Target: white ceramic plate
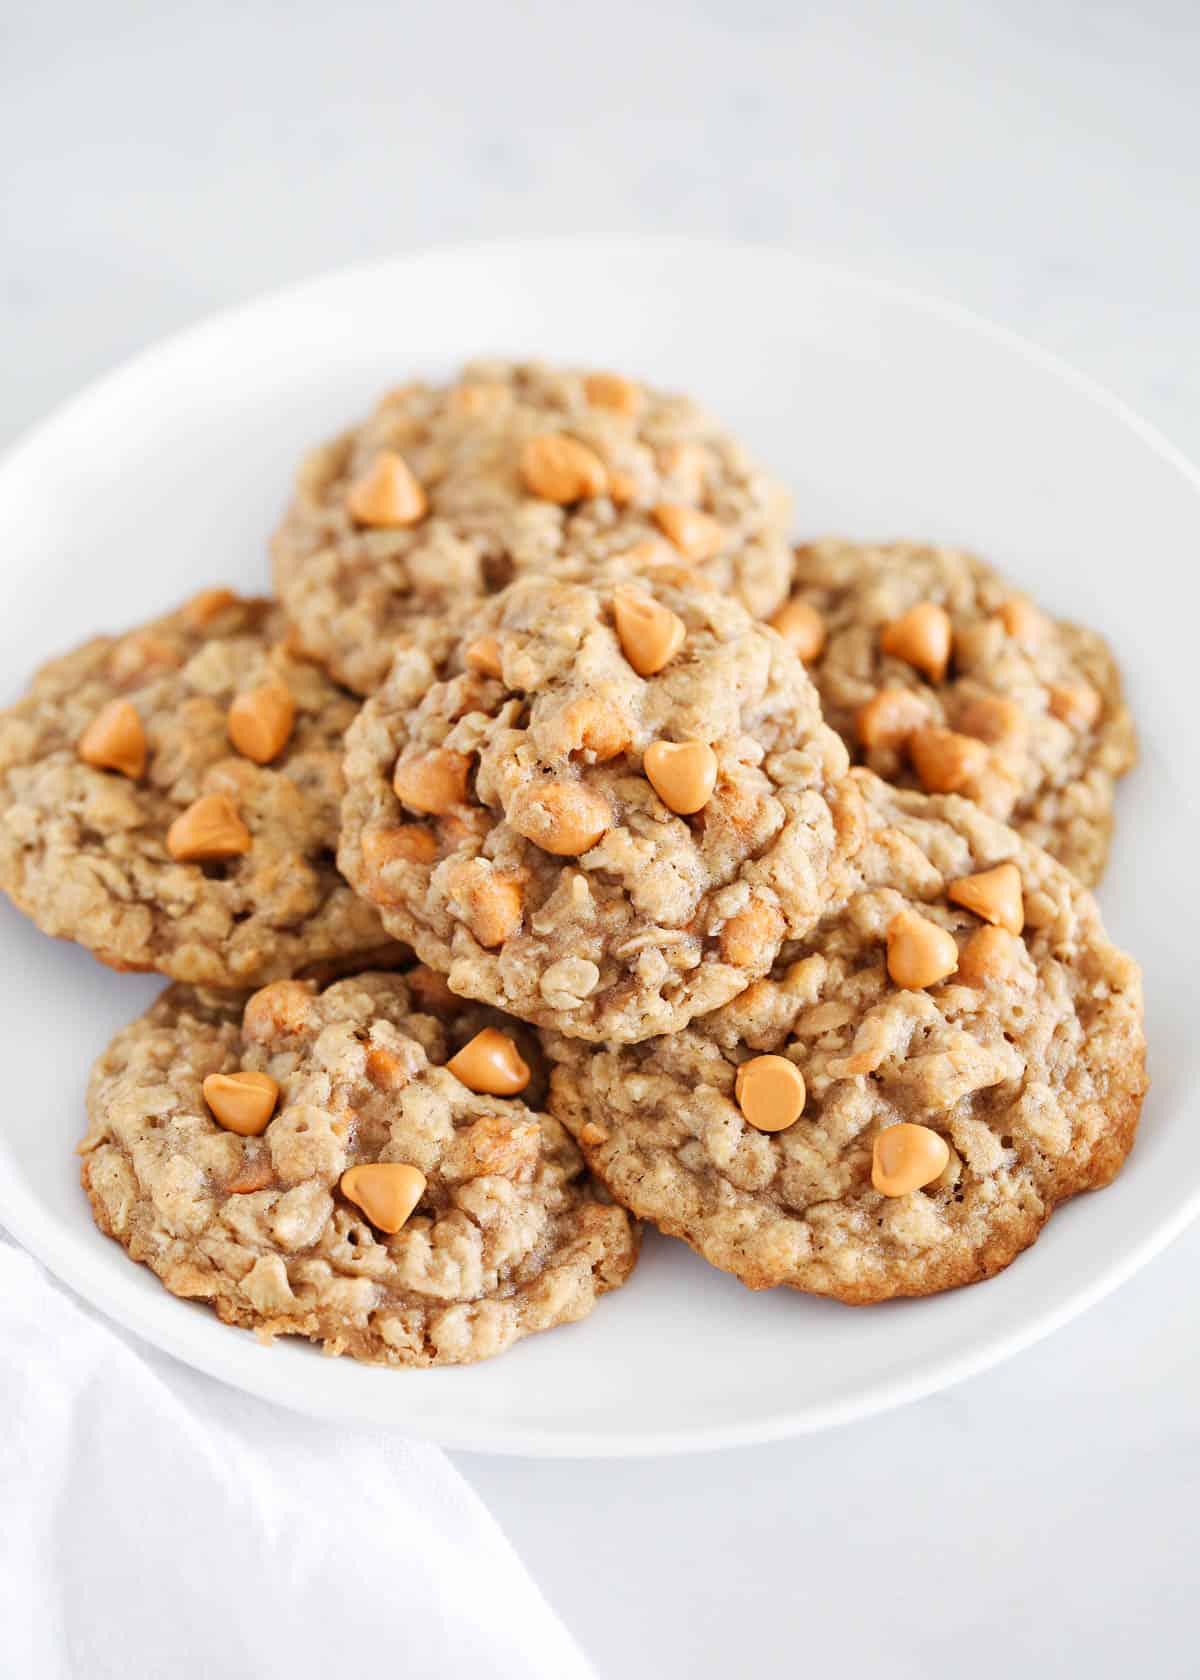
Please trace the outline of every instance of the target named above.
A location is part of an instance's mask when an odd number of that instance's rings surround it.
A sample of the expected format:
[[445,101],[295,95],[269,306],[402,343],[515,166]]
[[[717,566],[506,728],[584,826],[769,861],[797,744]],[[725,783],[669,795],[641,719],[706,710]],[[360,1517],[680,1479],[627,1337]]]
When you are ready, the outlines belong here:
[[945,1386],[1032,1342],[1111,1290],[1181,1229],[1200,1203],[1200,1161],[1193,1131],[1200,1041],[1195,1014],[1196,628],[1179,588],[1200,557],[1200,477],[1142,422],[1047,356],[965,314],[778,251],[596,239],[443,251],[323,279],[216,319],[147,353],[88,390],[34,433],[0,468],[1,668],[13,696],[33,663],[101,628],[124,628],[208,583],[266,584],[264,547],[301,449],[359,414],[379,389],[416,373],[442,376],[472,352],[515,351],[627,370],[698,394],[793,484],[799,532],[926,536],[978,547],[1052,608],[1094,622],[1118,644],[1143,737],[1143,761],[1122,792],[1118,838],[1102,898],[1112,933],[1145,963],[1154,1084],[1135,1155],[1115,1187],[1061,1211],[1036,1247],[995,1281],[937,1299],[855,1311],[781,1291],[754,1296],[677,1244],[650,1239],[635,1278],[582,1325],[533,1338],[499,1360],[466,1370],[392,1373],[325,1359],[298,1342],[267,1348],[175,1298],[94,1229],[76,1177],[86,1070],[113,1031],[151,1000],[156,982],[111,974],[80,951],[44,938],[2,906],[4,1118],[0,1127],[0,1221],[65,1281],[132,1331],[210,1374],[293,1407],[342,1419],[366,1419],[446,1444],[524,1454],[650,1454],[757,1441],[824,1428]]

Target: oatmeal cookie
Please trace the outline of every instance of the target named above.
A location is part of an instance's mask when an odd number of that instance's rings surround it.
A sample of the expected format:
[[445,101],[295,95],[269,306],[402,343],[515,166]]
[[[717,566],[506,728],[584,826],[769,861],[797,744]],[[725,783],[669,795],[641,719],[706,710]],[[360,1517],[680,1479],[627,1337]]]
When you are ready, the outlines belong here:
[[775,620],[809,662],[829,721],[859,759],[887,780],[937,793],[962,793],[1067,864],[1089,885],[1103,873],[1112,827],[1115,783],[1136,761],[1136,740],[1113,655],[1100,637],[1086,628],[1050,619],[982,562],[960,551],[904,542],[875,546],[828,540],[796,549],[792,596]]
[[525,1334],[585,1317],[600,1294],[626,1280],[636,1257],[636,1232],[626,1214],[590,1187],[579,1152],[558,1122],[517,1100],[529,1077],[509,1031],[487,1026],[494,1042],[480,1049],[478,1009],[432,1015],[403,975],[369,973],[318,990],[313,982],[277,981],[247,998],[172,985],[145,1015],[121,1032],[95,1066],[88,1095],[90,1124],[82,1145],[82,1181],[99,1227],[155,1272],[172,1293],[209,1302],[223,1320],[270,1336],[295,1333],[321,1342],[327,1352],[400,1367],[470,1362],[501,1352]]
[[537,363],[473,362],[450,387],[410,384],[388,393],[366,421],[310,454],[301,467],[294,499],[272,543],[277,591],[302,643],[348,686],[366,695],[382,682],[398,643],[415,633],[427,641],[451,613],[527,571],[563,564],[583,573],[592,563],[634,548],[682,554],[761,616],[775,610],[786,594],[791,559],[784,533],[789,498],[712,419],[687,398],[665,395],[616,375],[558,371]]
[[271,603],[236,599],[228,590],[209,590],[182,609],[122,636],[101,636],[42,668],[25,698],[0,715],[0,887],[47,933],[76,940],[118,969],[154,970],[196,983],[246,985],[371,950],[387,938],[376,915],[342,880],[335,866],[343,735],[359,705],[313,665],[287,656],[279,644],[283,621]]
[[851,773],[866,805],[866,838],[846,870],[844,895],[803,941],[786,949],[770,975],[678,1035],[633,1046],[595,1049],[543,1032],[554,1067],[549,1106],[579,1140],[594,1172],[624,1205],[757,1289],[782,1284],[856,1304],[938,1291],[992,1276],[1033,1241],[1056,1205],[1078,1192],[1109,1183],[1131,1148],[1146,1086],[1140,972],[1106,937],[1094,899],[1061,864],[967,800],[893,789],[862,769]]
[[725,1002],[768,969],[783,940],[803,935],[821,911],[833,862],[845,844],[839,786],[847,768],[845,748],[821,721],[815,689],[784,640],[692,574],[657,571],[652,582],[614,568],[587,585],[540,577],[519,580],[477,610],[440,666],[417,648],[401,650],[385,686],[368,701],[348,736],[340,866],[395,936],[410,943],[455,991],[582,1038],[632,1041],[670,1030]]

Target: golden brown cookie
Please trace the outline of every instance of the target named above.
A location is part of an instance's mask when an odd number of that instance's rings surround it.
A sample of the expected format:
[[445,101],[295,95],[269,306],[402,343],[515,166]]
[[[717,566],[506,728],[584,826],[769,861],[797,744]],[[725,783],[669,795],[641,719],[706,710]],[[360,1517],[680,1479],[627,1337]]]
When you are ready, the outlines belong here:
[[1107,645],[1092,631],[1050,618],[984,563],[961,551],[912,543],[869,545],[828,539],[796,549],[792,596],[774,620],[809,664],[829,721],[858,759],[890,782],[971,798],[1074,869],[1087,885],[1101,876],[1112,831],[1115,783],[1136,761],[1135,729],[1122,697],[1119,669]]
[[47,933],[76,940],[116,969],[156,970],[200,984],[245,985],[367,952],[387,938],[377,917],[344,883],[335,866],[343,735],[359,704],[314,666],[289,656],[281,646],[282,619],[270,602],[238,600],[227,590],[208,590],[180,610],[121,636],[101,636],[42,668],[25,698],[0,715],[0,887]]
[[785,533],[789,498],[714,421],[692,402],[613,375],[558,370],[536,363],[473,362],[451,386],[404,385],[386,395],[365,422],[311,453],[300,470],[295,497],[273,541],[276,589],[302,643],[348,686],[365,695],[381,684],[398,643],[414,635],[426,647],[451,615],[524,573],[564,565],[577,572],[630,549],[683,557],[762,616],[777,608],[787,589],[790,559]]
[[992,1276],[1034,1240],[1058,1203],[1113,1179],[1132,1145],[1146,1084],[1140,970],[1106,938],[1093,895],[1047,854],[964,799],[893,790],[866,771],[854,772],[866,806],[865,839],[844,869],[842,895],[803,940],[787,948],[769,976],[679,1034],[631,1046],[592,1047],[543,1032],[553,1061],[550,1106],[581,1144],[590,1165],[621,1203],[757,1289],[782,1284],[856,1304],[938,1291]]
[[534,1088],[522,1038],[495,1015],[469,1007],[439,1015],[426,1011],[429,984],[378,972],[337,981],[322,992],[311,982],[279,981],[247,997],[173,986],[138,1020],[122,1031],[95,1065],[81,1175],[97,1223],[178,1295],[210,1302],[222,1319],[265,1335],[296,1334],[321,1342],[327,1352],[390,1365],[465,1364],[501,1352],[522,1336],[587,1315],[599,1295],[625,1281],[636,1259],[637,1233],[625,1213],[591,1188],[578,1151],[559,1123],[520,1100]]
[[586,585],[541,577],[520,580],[479,608],[440,663],[414,647],[401,652],[385,685],[367,702],[348,739],[340,866],[396,937],[409,942],[458,992],[585,1039],[632,1041],[675,1028],[728,1000],[768,969],[783,941],[803,935],[823,910],[830,868],[845,844],[838,787],[848,762],[841,742],[821,721],[816,694],[801,664],[781,638],[692,574],[639,576],[615,568]]

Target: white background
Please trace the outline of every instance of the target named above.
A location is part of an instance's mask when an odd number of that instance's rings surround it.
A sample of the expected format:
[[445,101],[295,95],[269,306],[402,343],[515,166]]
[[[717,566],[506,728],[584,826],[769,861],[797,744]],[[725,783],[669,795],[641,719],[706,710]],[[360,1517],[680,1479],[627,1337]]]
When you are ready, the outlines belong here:
[[[778,242],[954,298],[1027,333],[1117,390],[1193,456],[1200,456],[1200,11],[1192,0],[1009,0],[807,5],[753,0],[392,4],[6,0],[0,19],[0,439],[8,440],[90,376],[207,311],[317,270],[446,240],[579,230],[692,232]],[[457,1458],[604,1677],[715,1676],[833,1668],[842,1676],[1149,1675],[1195,1675],[1196,1501],[1200,1491],[1200,1229],[1088,1317],[997,1372],[893,1416],[794,1444],[676,1461],[595,1465]],[[1181,905],[1180,938],[1194,938],[1197,920]]]

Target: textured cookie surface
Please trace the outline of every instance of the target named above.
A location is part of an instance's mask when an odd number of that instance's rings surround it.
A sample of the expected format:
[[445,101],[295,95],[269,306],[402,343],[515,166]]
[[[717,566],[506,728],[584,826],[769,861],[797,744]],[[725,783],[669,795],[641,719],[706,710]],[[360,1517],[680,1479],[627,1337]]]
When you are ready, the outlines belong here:
[[[0,715],[0,886],[46,933],[77,940],[118,968],[155,969],[195,983],[245,985],[370,950],[386,939],[377,918],[340,877],[335,866],[343,735],[358,706],[316,667],[288,657],[279,645],[283,621],[271,605],[211,590],[180,611],[122,636],[102,636],[42,668],[22,701]],[[187,862],[167,850],[173,822],[207,795],[228,800],[246,834],[242,853]],[[262,765],[235,748],[228,733],[232,702],[263,692],[292,715],[286,738],[271,761]],[[79,746],[90,727],[114,703],[130,719],[143,763],[131,774],[85,762]]]
[[[780,637],[693,576],[632,579],[617,570],[587,586],[540,578],[520,580],[482,606],[440,668],[416,648],[401,652],[384,687],[368,701],[349,736],[340,866],[396,937],[410,942],[456,991],[581,1038],[631,1041],[673,1029],[726,1001],[768,969],[783,940],[801,935],[821,912],[831,866],[843,845],[839,788],[848,760],[839,738],[821,722],[816,694],[801,664]],[[707,797],[687,815],[667,805],[647,776],[657,743],[682,745],[710,771]],[[630,662],[616,620],[629,602],[673,631],[679,646],[662,669],[642,677]]]
[[[827,640],[811,667],[828,718],[859,759],[890,782],[968,796],[1071,867],[1087,885],[1102,875],[1111,835],[1115,782],[1136,760],[1135,735],[1113,656],[1099,635],[1073,624],[1055,622],[1019,595],[987,565],[960,551],[908,543],[873,546],[830,540],[796,550],[792,597],[816,608],[824,620]],[[952,643],[948,668],[942,676],[884,648],[887,629],[924,602],[944,610]],[[901,691],[920,703],[894,710],[876,697]],[[925,757],[911,745],[916,730],[932,730]],[[942,732],[969,738],[966,750]]]
[[[782,1284],[856,1303],[933,1292],[992,1276],[1033,1241],[1058,1202],[1112,1179],[1132,1145],[1145,1086],[1140,972],[1106,937],[1093,898],[1064,867],[965,800],[892,790],[865,771],[852,772],[867,804],[866,838],[847,872],[845,898],[764,979],[681,1034],[634,1046],[592,1050],[550,1033],[541,1036],[554,1060],[550,1106],[580,1140],[591,1166],[622,1203],[756,1288]],[[804,1075],[808,1098],[796,1123],[775,1133],[756,1130],[746,1121],[735,1086],[738,1069],[760,1055],[784,1057]],[[963,953],[985,923],[946,897],[958,878],[1008,862],[1020,872],[1025,924],[1021,936],[988,927],[989,958],[980,964]],[[925,989],[901,988],[888,974],[887,929],[907,909],[954,936],[960,971]],[[949,1150],[944,1170],[924,1187],[886,1196],[872,1186],[875,1140],[902,1121],[935,1132]]]
[[[276,589],[303,642],[341,680],[364,695],[381,683],[398,642],[414,633],[428,641],[448,613],[500,587],[522,572],[565,564],[579,569],[643,543],[671,549],[679,542],[717,584],[763,615],[776,608],[786,592],[791,558],[785,537],[788,497],[695,403],[626,381],[509,362],[477,362],[449,387],[407,384],[386,397],[366,422],[311,453],[301,467],[294,499],[273,542]],[[351,511],[353,491],[384,452],[399,456],[420,487],[402,525],[368,526]],[[534,439],[565,437],[593,457],[575,495],[549,478],[543,484],[565,502],[534,492],[523,468],[524,452]]]
[[[269,1335],[294,1333],[320,1341],[328,1352],[396,1366],[462,1363],[499,1353],[525,1334],[584,1317],[599,1294],[625,1280],[636,1257],[636,1234],[626,1214],[592,1192],[578,1150],[559,1124],[516,1099],[477,1095],[442,1065],[478,1027],[482,1012],[465,1007],[439,1019],[397,975],[365,974],[318,991],[312,983],[281,980],[244,1000],[175,985],[112,1042],[91,1076],[81,1178],[98,1224],[178,1295],[208,1301],[224,1320]],[[425,1187],[407,1222],[390,1236],[377,1229],[339,1187],[347,1168],[402,1162],[424,1174]],[[268,1075],[279,1085],[278,1105],[264,1133],[244,1138],[216,1124],[201,1089],[207,1076],[247,1071]]]

